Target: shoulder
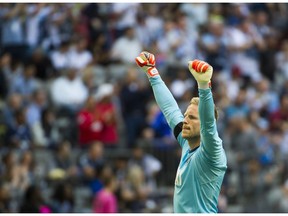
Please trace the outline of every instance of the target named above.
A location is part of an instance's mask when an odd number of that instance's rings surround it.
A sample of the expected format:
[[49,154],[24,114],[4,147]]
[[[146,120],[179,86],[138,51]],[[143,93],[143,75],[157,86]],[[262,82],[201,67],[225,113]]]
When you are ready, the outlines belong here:
[[183,122],[182,121],[180,122],[174,127],[173,132],[176,139],[178,140],[178,137],[183,139],[182,136],[178,136],[181,134],[183,125]]

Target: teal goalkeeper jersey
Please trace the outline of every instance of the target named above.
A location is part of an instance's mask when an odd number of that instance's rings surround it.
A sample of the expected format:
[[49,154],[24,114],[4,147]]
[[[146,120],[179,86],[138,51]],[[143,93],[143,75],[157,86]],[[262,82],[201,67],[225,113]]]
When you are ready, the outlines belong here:
[[199,89],[199,103],[198,107],[199,111],[200,124],[201,142],[198,148],[190,150],[187,140],[182,137],[182,124],[184,117],[179,108],[174,98],[160,76],[154,76],[156,77],[149,78],[154,94],[156,100],[168,123],[182,148],[182,153],[175,180],[175,187],[173,204],[174,204],[174,213],[217,213],[218,198],[227,166],[226,156],[222,145],[222,141],[218,135],[214,113],[214,104],[211,89]]

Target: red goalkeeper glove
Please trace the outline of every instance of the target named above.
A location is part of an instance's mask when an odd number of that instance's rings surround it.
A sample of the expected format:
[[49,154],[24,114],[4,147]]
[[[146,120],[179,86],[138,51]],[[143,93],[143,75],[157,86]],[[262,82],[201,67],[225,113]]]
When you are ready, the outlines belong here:
[[196,80],[199,88],[203,89],[211,87],[211,80],[213,72],[213,67],[204,61],[203,61],[196,59],[197,60],[189,61],[188,63],[188,67],[190,71]]
[[148,77],[155,77],[153,76],[159,75],[158,71],[155,66],[156,61],[155,60],[155,56],[153,54],[146,51],[142,51],[139,56],[135,58],[136,64],[146,73]]

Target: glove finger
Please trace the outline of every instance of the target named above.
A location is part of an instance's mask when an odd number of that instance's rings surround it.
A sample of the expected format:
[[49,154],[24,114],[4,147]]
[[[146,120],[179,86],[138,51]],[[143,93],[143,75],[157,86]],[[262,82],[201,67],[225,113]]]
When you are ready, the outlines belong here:
[[153,54],[146,51],[142,51],[144,52],[141,52],[139,56],[143,59],[145,60],[146,58],[146,62],[147,66],[154,67],[156,62],[155,57]]
[[205,64],[206,63],[202,61],[201,60],[197,66],[196,71],[201,73],[202,72],[202,68]]
[[155,56],[152,54],[150,54],[149,57],[149,64],[155,66]]
[[198,63],[197,70],[198,72],[205,73],[207,70],[209,66],[209,64],[203,61],[199,64]]
[[201,64],[202,61],[201,61],[197,59],[195,60],[194,60],[192,64],[192,68],[198,73],[200,72],[198,68],[199,64]]
[[204,74],[207,70],[209,66],[206,62],[202,67],[201,70]]
[[136,63],[141,67],[145,66],[147,64],[147,60],[145,61],[140,57],[139,56],[135,58]]
[[196,67],[198,63],[198,60],[193,60],[191,63],[191,68],[194,70],[196,70]]

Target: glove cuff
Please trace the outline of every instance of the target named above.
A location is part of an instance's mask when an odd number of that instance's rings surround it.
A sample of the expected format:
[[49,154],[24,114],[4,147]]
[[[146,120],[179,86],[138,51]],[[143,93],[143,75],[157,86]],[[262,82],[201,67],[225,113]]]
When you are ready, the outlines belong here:
[[211,80],[208,82],[198,82],[198,88],[201,89],[206,89],[211,88]]
[[146,73],[148,77],[153,77],[157,75],[159,75],[159,73],[157,69],[155,68],[157,67],[149,67],[146,71]]

